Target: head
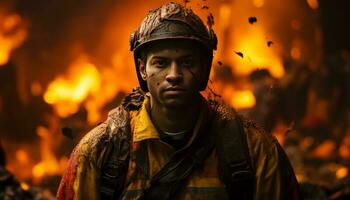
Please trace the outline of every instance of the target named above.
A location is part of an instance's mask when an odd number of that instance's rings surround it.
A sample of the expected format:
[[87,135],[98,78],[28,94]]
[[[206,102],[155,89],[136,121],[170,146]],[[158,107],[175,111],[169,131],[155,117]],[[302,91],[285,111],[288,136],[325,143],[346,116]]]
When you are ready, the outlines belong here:
[[[130,46],[134,54],[136,69],[140,86],[145,92],[149,91],[154,99],[164,103],[172,103],[168,105],[175,105],[179,106],[184,101],[189,101],[193,96],[198,95],[200,91],[205,89],[208,81],[213,55],[213,51],[216,50],[217,40],[215,33],[211,28],[206,27],[201,19],[190,9],[176,3],[168,3],[150,12],[143,21],[138,29],[131,35]],[[162,92],[166,87],[183,88],[186,92]],[[158,66],[161,62],[162,67]],[[170,99],[164,97],[171,97]]]

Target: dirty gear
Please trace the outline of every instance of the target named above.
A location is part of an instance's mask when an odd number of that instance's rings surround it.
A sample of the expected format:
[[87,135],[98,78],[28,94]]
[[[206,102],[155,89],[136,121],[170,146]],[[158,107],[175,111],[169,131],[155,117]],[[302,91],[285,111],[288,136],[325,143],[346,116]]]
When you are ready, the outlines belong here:
[[144,91],[148,91],[147,87],[147,83],[143,80],[139,71],[138,60],[140,57],[140,53],[148,43],[149,44],[156,41],[174,39],[182,39],[195,41],[203,47],[206,61],[205,67],[207,71],[206,75],[201,84],[201,90],[205,89],[208,81],[211,65],[212,63],[213,51],[217,49],[217,39],[216,35],[211,27],[206,27],[201,19],[190,9],[176,3],[171,2],[157,9],[150,11],[142,22],[140,27],[135,32],[131,34],[130,43],[130,50],[134,52],[134,57],[139,84]]
[[[58,200],[83,199],[101,199],[101,193],[102,169],[110,159],[109,155],[115,146],[121,151],[123,156],[119,157],[118,165],[127,166],[127,172],[119,175],[126,175],[123,179],[123,183],[117,183],[123,187],[116,195],[117,199],[139,199],[152,184],[152,179],[168,162],[170,157],[177,154],[179,150],[175,149],[160,139],[159,134],[151,120],[149,114],[150,101],[148,97],[139,93],[134,93],[127,96],[123,104],[111,112],[108,119],[85,136],[74,150],[69,160],[67,169],[60,184],[57,196]],[[247,144],[255,179],[254,200],[266,199],[277,200],[281,199],[292,200],[301,199],[298,184],[289,161],[277,141],[274,137],[262,131],[252,122],[243,119],[242,126]],[[230,199],[227,188],[220,175],[219,149],[215,148],[206,158],[201,168],[194,170],[185,183],[175,199],[224,199]],[[220,130],[230,128],[230,124],[223,126],[214,122],[223,120],[229,122],[238,116],[227,105],[219,104],[213,107],[208,101],[203,99],[201,106],[201,111],[191,137],[184,148],[197,144],[195,138],[203,134],[200,128],[212,123],[213,127],[207,133],[215,137]],[[130,142],[116,142],[115,138],[124,136],[130,135]],[[214,112],[214,121],[205,113],[209,113]],[[129,151],[124,151],[129,148]]]

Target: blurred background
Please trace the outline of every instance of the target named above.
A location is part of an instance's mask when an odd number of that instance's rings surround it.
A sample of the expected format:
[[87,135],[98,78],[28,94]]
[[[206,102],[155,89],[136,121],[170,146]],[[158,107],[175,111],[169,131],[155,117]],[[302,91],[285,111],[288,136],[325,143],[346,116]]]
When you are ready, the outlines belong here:
[[[6,196],[21,199],[53,199],[71,151],[85,133],[105,119],[109,110],[119,105],[123,97],[137,85],[132,53],[129,49],[129,37],[149,11],[169,1],[162,0],[106,0],[97,2],[89,0],[25,0],[0,0],[0,193],[0,198]],[[214,17],[214,29],[218,36],[219,45],[214,57],[210,81],[206,94],[214,96],[231,105],[241,113],[255,120],[269,132],[275,135],[289,156],[304,194],[312,199],[348,199],[350,190],[350,43],[350,1],[344,0],[234,0],[187,0],[178,2],[191,8],[206,22]]]

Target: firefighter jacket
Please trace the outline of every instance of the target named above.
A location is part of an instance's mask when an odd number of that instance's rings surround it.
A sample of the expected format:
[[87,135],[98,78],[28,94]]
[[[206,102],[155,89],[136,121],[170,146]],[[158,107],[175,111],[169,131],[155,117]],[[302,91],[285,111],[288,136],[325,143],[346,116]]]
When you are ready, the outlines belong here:
[[[131,111],[127,111],[121,106],[110,112],[107,120],[103,123],[99,125],[83,137],[83,138],[73,151],[71,155],[65,172],[62,178],[57,194],[58,200],[73,200],[100,199],[101,177],[101,169],[105,162],[108,149],[112,141],[112,133],[124,132],[131,131],[130,157],[123,191],[119,194],[121,199],[135,199],[139,198],[143,191],[149,187],[151,178],[165,165],[171,155],[178,151],[161,140],[157,131],[148,114],[149,100],[146,96],[142,102],[141,108]],[[254,200],[267,199],[272,200],[301,199],[298,184],[289,161],[275,138],[269,134],[263,131],[250,121],[244,120],[243,126],[248,146],[251,163],[254,170],[255,177]],[[225,186],[218,176],[218,166],[217,151],[214,149],[206,159],[202,168],[193,172],[189,177],[183,191],[178,198],[181,199],[223,199],[229,199],[226,193]],[[186,146],[190,145],[195,135],[200,134],[198,130],[202,124],[207,123],[206,112],[209,108],[207,100],[203,100],[202,107],[196,124],[193,131],[193,136],[190,137]],[[225,109],[231,109],[226,106],[221,106],[218,117],[227,117],[227,113]],[[215,134],[215,127],[213,133],[211,134]],[[120,131],[112,131],[116,129]]]

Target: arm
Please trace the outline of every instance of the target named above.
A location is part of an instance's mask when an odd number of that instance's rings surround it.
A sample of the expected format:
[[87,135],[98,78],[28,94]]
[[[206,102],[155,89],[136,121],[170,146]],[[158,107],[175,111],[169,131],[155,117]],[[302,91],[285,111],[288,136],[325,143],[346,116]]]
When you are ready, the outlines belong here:
[[275,138],[268,134],[262,131],[257,128],[248,128],[248,135],[247,133],[249,147],[251,156],[256,170],[256,185],[255,200],[265,199],[276,200],[297,200],[302,199],[300,192],[298,183],[295,176],[291,165],[284,151]]
[[57,194],[57,199],[60,200],[86,199],[99,199],[99,194],[97,190],[98,177],[96,168],[86,157],[77,155],[76,152],[73,152],[69,160],[68,165],[64,174],[61,180],[59,188]]
[[106,145],[101,145],[102,142],[105,141],[106,123],[103,123],[88,133],[80,142],[73,151],[68,162],[68,164],[64,174],[61,180],[57,195],[57,200],[96,199],[100,199],[99,186],[99,180],[100,168],[106,149]]

